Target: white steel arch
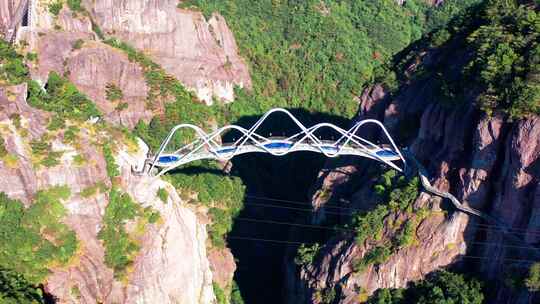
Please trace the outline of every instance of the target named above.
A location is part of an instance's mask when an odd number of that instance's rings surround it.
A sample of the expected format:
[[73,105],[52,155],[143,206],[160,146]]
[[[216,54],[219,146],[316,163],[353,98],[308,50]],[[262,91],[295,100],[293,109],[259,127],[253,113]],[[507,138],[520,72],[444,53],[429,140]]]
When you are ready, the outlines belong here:
[[[328,157],[336,157],[342,155],[354,155],[369,158],[383,163],[401,172],[405,169],[406,163],[405,159],[383,124],[377,120],[371,119],[362,120],[347,131],[330,123],[320,123],[307,128],[287,110],[280,108],[274,108],[266,113],[249,129],[234,125],[228,125],[220,128],[208,134],[199,127],[191,124],[180,124],[172,128],[153,158],[147,160],[150,164],[149,173],[156,167],[162,169],[157,175],[159,176],[182,165],[196,160],[207,159],[228,160],[237,155],[255,152],[261,152],[279,156],[298,151],[308,151],[321,153]],[[256,132],[266,119],[274,113],[283,113],[297,125],[300,131],[290,137],[264,137]],[[388,145],[378,145],[356,134],[363,125],[371,124],[380,128],[388,141]],[[197,136],[195,140],[175,150],[166,152],[174,135],[181,129],[192,129]],[[332,129],[342,136],[336,141],[322,140],[316,137],[313,133],[324,128]],[[221,143],[221,136],[232,129],[238,131],[243,135],[237,140],[230,143]]]

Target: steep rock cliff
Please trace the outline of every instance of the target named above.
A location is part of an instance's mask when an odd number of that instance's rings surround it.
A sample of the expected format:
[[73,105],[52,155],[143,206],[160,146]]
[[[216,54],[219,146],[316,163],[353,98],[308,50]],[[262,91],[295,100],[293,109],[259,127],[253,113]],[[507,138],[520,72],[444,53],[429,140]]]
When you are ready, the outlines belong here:
[[[146,157],[146,146],[141,142],[137,145],[126,143],[118,145],[115,160],[121,172],[118,179],[113,182],[143,207],[149,207],[159,212],[161,220],[153,224],[146,224],[144,231],[137,239],[140,249],[125,279],[120,281],[114,277],[113,272],[104,262],[104,249],[102,241],[98,239],[98,233],[103,226],[104,211],[110,199],[107,192],[99,191],[91,195],[83,194],[86,189],[100,183],[107,187],[111,186],[101,148],[104,140],[123,142],[121,134],[115,131],[99,130],[90,122],[77,125],[80,129],[74,144],[65,144],[63,131],[50,132],[45,128],[51,114],[29,107],[26,102],[26,85],[0,88],[0,104],[3,109],[0,113],[1,133],[8,155],[0,160],[0,172],[3,181],[0,185],[0,189],[11,197],[22,200],[26,205],[31,203],[36,191],[59,185],[68,185],[73,195],[63,204],[68,211],[64,221],[76,234],[79,241],[79,249],[74,260],[64,267],[51,266],[51,273],[44,284],[46,290],[58,299],[60,303],[190,303],[211,303],[214,299],[212,288],[212,276],[206,250],[206,228],[201,216],[185,205],[171,185],[159,179],[134,175],[131,170],[131,165],[139,165]],[[41,138],[46,135],[53,151],[61,153],[59,163],[51,167],[42,165],[30,146],[31,141]],[[167,202],[163,202],[156,196],[159,188],[167,189],[168,197]]]
[[[90,1],[84,4],[88,13],[72,12],[66,4],[55,17],[49,10],[49,1],[30,1],[28,26],[22,27],[17,34],[17,41],[28,52],[37,53],[37,58],[31,65],[32,78],[45,83],[51,71],[66,75],[87,95],[93,99],[109,121],[133,128],[140,119],[147,121],[156,114],[163,111],[161,100],[148,100],[147,77],[136,62],[121,52],[101,42],[99,35],[103,29],[107,38],[114,37],[126,42],[143,52],[181,82],[201,100],[209,104],[216,100],[231,102],[234,98],[234,86],[250,88],[251,82],[247,66],[239,56],[235,40],[222,17],[215,14],[207,22],[201,13],[177,9],[175,1],[125,1]],[[105,93],[109,84],[115,85],[123,92],[124,98],[117,102],[108,101]],[[119,103],[127,104],[127,108],[118,108]]]
[[[289,269],[298,269],[297,279],[291,277],[293,270],[288,275],[289,303],[322,303],[321,295],[328,290],[335,290],[337,303],[360,303],[377,289],[406,287],[408,282],[422,279],[427,274],[441,268],[464,265],[481,273],[497,287],[497,292],[489,296],[492,303],[527,303],[535,299],[533,294],[505,283],[508,277],[523,274],[538,250],[531,251],[523,247],[538,245],[538,198],[540,175],[539,167],[540,121],[538,115],[529,115],[517,121],[499,113],[489,116],[475,107],[475,92],[467,92],[461,104],[447,105],[441,96],[436,76],[409,77],[396,94],[389,94],[380,84],[367,88],[359,99],[359,111],[355,119],[376,118],[382,120],[391,133],[402,142],[429,171],[432,185],[441,190],[452,193],[465,204],[484,211],[511,227],[512,238],[508,238],[491,222],[486,222],[455,210],[448,201],[422,193],[415,199],[414,208],[428,208],[430,214],[419,223],[414,233],[416,241],[412,246],[397,249],[385,262],[371,264],[361,272],[353,271],[355,262],[364,258],[374,245],[370,242],[357,244],[353,235],[337,236],[326,243],[312,264],[301,267],[289,263]],[[378,201],[373,188],[375,177],[384,170],[367,162],[350,159],[344,164],[331,161],[321,173],[313,194],[312,204],[316,212],[311,221],[322,224],[325,220],[325,206],[337,206],[369,211]],[[459,77],[459,70],[471,55],[466,51],[449,47],[445,50],[431,48],[418,51],[403,69],[406,76],[414,75],[421,66],[422,73],[436,65],[448,67],[444,75],[451,78]],[[385,218],[382,240],[392,239],[392,223],[405,215],[398,213]],[[346,220],[352,211],[344,210],[342,218]],[[516,238],[521,239],[516,249]]]
[[235,40],[223,17],[214,13],[208,21],[200,12],[194,12],[177,8],[178,0],[167,0],[151,1],[147,0],[135,1],[126,1],[100,0],[98,1],[84,1],[86,6],[104,32],[119,38],[148,53],[170,73],[174,75],[188,87],[194,89],[200,99],[211,105],[214,97],[227,102],[232,101],[234,97],[233,86],[246,87],[250,88],[251,82],[247,66],[239,56]]

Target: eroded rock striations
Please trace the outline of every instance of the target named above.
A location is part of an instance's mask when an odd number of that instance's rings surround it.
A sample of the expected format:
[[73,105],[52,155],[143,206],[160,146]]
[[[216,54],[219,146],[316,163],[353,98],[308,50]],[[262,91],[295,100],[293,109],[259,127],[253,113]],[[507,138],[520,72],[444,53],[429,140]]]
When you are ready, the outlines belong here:
[[[234,98],[234,86],[251,88],[251,81],[247,66],[238,53],[236,42],[223,17],[215,13],[207,22],[201,13],[178,9],[176,0],[147,1],[84,1],[85,12],[72,12],[65,4],[56,17],[50,13],[48,2],[32,0],[30,4],[28,25],[18,30],[17,41],[23,45],[28,45],[25,50],[38,54],[31,68],[32,77],[44,85],[51,71],[65,75],[85,93],[93,99],[109,121],[133,128],[140,119],[148,121],[156,114],[163,111],[163,104],[158,100],[148,100],[147,77],[136,62],[132,62],[126,54],[103,43],[100,38],[116,38],[129,44],[146,54],[195,93],[201,101],[212,104],[214,100],[230,103]],[[106,98],[107,85],[115,85],[123,92],[124,97],[121,101],[112,102]],[[127,109],[119,108],[119,103],[125,104]]]
[[207,104],[211,104],[214,98],[228,102],[232,101],[234,97],[234,86],[251,88],[251,82],[247,66],[239,55],[234,37],[222,16],[214,13],[207,21],[201,13],[177,8],[178,0],[163,0],[153,1],[149,0],[129,1],[100,0],[98,1],[85,1],[85,4],[103,31],[121,39],[146,52],[168,71],[180,80],[188,87],[194,89],[199,99],[204,100]]

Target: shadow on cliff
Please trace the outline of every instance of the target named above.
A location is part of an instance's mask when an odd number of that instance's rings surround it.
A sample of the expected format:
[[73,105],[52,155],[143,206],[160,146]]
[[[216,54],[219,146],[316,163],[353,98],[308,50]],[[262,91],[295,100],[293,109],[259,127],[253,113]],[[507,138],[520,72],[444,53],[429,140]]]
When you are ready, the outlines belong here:
[[[244,208],[234,221],[233,229],[229,235],[228,244],[232,251],[238,267],[235,278],[246,304],[257,303],[284,303],[285,281],[285,265],[287,253],[295,252],[300,243],[324,242],[334,233],[329,229],[319,229],[308,227],[298,227],[290,224],[308,224],[312,212],[310,191],[317,182],[319,173],[327,159],[324,155],[310,152],[297,152],[278,157],[262,153],[243,154],[231,159],[232,167],[230,174],[241,178],[246,187],[244,203]],[[263,136],[289,136],[300,131],[294,122],[283,113],[276,113],[263,123],[256,132]],[[346,129],[350,126],[350,120],[339,116],[310,112],[303,109],[288,109],[295,117],[307,127],[320,122],[329,122]],[[177,170],[185,174],[210,173],[224,175],[224,171],[193,167]],[[262,116],[246,116],[233,123],[248,129]],[[223,142],[231,142],[240,138],[240,133],[231,132],[223,136]],[[337,139],[338,135],[329,130],[316,133],[317,137]],[[291,233],[290,227],[295,227],[295,233]]]

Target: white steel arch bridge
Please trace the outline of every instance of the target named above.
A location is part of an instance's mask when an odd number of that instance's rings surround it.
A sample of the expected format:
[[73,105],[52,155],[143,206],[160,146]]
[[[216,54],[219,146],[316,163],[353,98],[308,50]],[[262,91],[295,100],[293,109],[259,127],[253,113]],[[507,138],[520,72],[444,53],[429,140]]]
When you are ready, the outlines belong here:
[[[200,127],[190,124],[180,124],[172,128],[155,155],[147,160],[148,172],[153,172],[155,167],[159,170],[157,177],[190,162],[203,159],[229,160],[237,155],[256,152],[267,153],[277,156],[282,156],[292,152],[305,151],[317,152],[329,157],[336,157],[342,155],[354,155],[375,160],[385,164],[401,172],[405,170],[406,163],[405,159],[392,138],[382,123],[377,120],[371,119],[363,120],[357,123],[348,130],[343,129],[330,123],[319,123],[308,128],[301,123],[293,114],[283,108],[275,108],[266,113],[249,129],[234,125],[227,125],[209,133],[204,132]],[[263,123],[271,116],[279,113],[285,114],[300,130],[296,133],[287,137],[266,137],[257,133]],[[375,125],[382,131],[388,142],[384,144],[376,144],[356,134],[368,125]],[[177,147],[172,144],[173,137],[186,128],[195,132],[196,138],[189,143]],[[316,137],[316,133],[326,129],[334,132],[340,137],[336,140],[324,140]],[[222,135],[233,130],[239,132],[240,138],[229,143],[221,143]]]
[[[172,128],[155,155],[147,159],[142,172],[152,173],[156,167],[158,170],[157,177],[185,164],[198,160],[205,159],[228,160],[237,155],[256,152],[267,153],[278,156],[282,156],[297,151],[308,151],[321,153],[328,157],[336,157],[342,155],[354,155],[371,159],[385,164],[401,173],[417,171],[424,190],[433,195],[448,199],[457,210],[472,215],[479,217],[497,226],[510,241],[520,244],[525,242],[509,229],[508,225],[496,218],[473,208],[461,202],[449,192],[441,191],[431,185],[426,171],[410,152],[404,150],[405,158],[382,123],[377,120],[369,119],[360,121],[347,130],[329,123],[320,123],[307,128],[287,110],[280,108],[276,108],[267,112],[249,129],[234,125],[227,125],[209,133],[204,132],[200,127],[190,124],[180,124]],[[278,113],[284,113],[299,128],[299,132],[287,137],[265,137],[257,133],[263,123],[272,115]],[[386,137],[388,144],[376,144],[358,135],[366,125],[373,125],[378,127]],[[174,136],[183,129],[193,130],[197,137],[190,142],[179,147],[172,147],[171,143]],[[322,129],[330,129],[338,133],[340,137],[336,140],[324,140],[317,138],[315,133]],[[238,131],[241,135],[239,139],[229,143],[221,143],[222,135],[233,130]],[[532,246],[527,247],[533,249],[535,256],[540,256],[540,249]],[[411,164],[407,165],[406,159],[410,160]]]

